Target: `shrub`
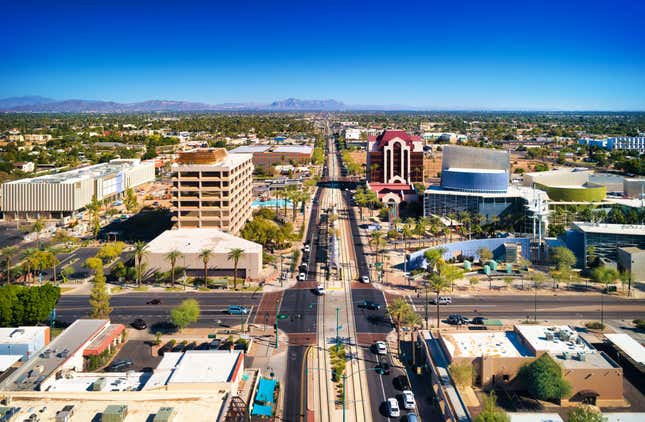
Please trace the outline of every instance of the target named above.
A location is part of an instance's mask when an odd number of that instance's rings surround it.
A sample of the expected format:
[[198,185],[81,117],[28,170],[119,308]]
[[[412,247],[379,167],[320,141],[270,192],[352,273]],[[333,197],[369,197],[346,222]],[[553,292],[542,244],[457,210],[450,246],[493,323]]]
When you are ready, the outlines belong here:
[[531,363],[522,367],[518,375],[524,382],[528,389],[529,394],[538,400],[557,401],[571,394],[571,385],[563,378],[561,368],[549,355],[545,353],[537,359]]
[[605,326],[604,324],[598,321],[590,321],[586,323],[585,322],[585,327],[589,329],[604,330]]

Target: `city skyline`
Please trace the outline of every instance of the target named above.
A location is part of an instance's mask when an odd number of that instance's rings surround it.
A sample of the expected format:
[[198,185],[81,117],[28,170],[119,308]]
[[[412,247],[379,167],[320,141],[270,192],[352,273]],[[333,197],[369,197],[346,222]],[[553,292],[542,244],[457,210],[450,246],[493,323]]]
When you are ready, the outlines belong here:
[[166,2],[162,5],[143,2],[133,5],[115,3],[110,12],[93,5],[80,6],[72,2],[54,6],[34,1],[6,6],[6,24],[0,30],[2,37],[11,41],[0,47],[4,60],[0,67],[0,98],[39,95],[59,100],[80,99],[130,103],[151,100],[178,100],[212,104],[233,103],[266,103],[285,98],[334,99],[351,106],[378,106],[435,110],[585,110],[630,111],[645,110],[645,51],[642,47],[645,33],[638,21],[645,6],[624,0],[610,5],[597,1],[519,5],[509,2],[498,2],[493,6],[473,3],[456,5],[416,3],[401,5],[328,3],[324,9],[291,2],[272,5],[249,1],[244,5]]

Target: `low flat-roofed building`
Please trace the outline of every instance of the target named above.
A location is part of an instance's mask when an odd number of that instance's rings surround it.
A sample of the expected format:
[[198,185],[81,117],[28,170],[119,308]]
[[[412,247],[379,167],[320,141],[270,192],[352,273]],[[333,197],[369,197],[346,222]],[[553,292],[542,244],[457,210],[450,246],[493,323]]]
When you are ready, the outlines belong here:
[[445,332],[441,334],[440,345],[452,363],[473,365],[475,384],[487,389],[502,386],[512,389],[522,387],[513,381],[523,366],[530,363],[546,353],[561,367],[563,376],[572,385],[572,396],[561,401],[563,405],[579,402],[591,402],[601,406],[617,406],[624,405],[623,392],[623,370],[608,355],[595,349],[574,330],[570,326],[516,325],[512,331],[458,332]]
[[27,360],[36,352],[49,343],[50,339],[50,328],[46,326],[22,326],[14,328],[8,327],[0,328],[0,355],[20,355],[22,360]]
[[238,263],[238,277],[256,279],[260,276],[262,268],[262,245],[244,239],[216,229],[181,228],[164,232],[148,244],[147,251],[143,261],[150,275],[155,271],[165,272],[170,270],[170,264],[166,258],[170,251],[177,250],[182,253],[182,257],[178,260],[177,265],[185,268],[188,276],[203,277],[204,261],[198,256],[203,249],[210,249],[212,253],[207,271],[210,276],[232,276],[234,272],[234,262],[228,258],[231,249],[238,248],[243,249],[244,253]]
[[173,352],[165,353],[162,360],[142,389],[146,391],[153,390],[176,391],[215,391],[223,389],[236,394],[238,386],[244,372],[244,353],[240,351],[202,350],[191,350],[184,352]]
[[282,165],[286,164],[299,165],[305,165],[310,164],[313,151],[313,145],[247,145],[238,147],[229,151],[230,154],[249,153],[253,155],[253,163],[256,168],[260,168],[265,172],[275,165]]
[[[55,380],[69,373],[82,372],[85,364],[85,353],[89,346],[93,345],[93,353],[99,354],[113,344],[112,342],[120,340],[120,335],[115,335],[123,330],[114,329],[115,324],[110,324],[110,320],[88,319],[78,319],[45,347],[32,356],[28,361],[0,383],[0,390],[13,391],[48,390]],[[116,326],[124,327],[118,323]],[[100,339],[97,344],[96,339]]]
[[623,355],[630,359],[636,368],[639,369],[641,373],[645,371],[645,347],[644,347],[632,337],[627,334],[619,333],[614,333],[610,334],[605,334],[605,338],[617,349],[622,352]]
[[631,278],[631,282],[645,282],[645,248],[631,247],[618,248],[617,261],[619,270],[628,273]]
[[594,246],[594,254],[598,257],[607,260],[616,262],[618,258],[618,249],[628,247],[637,247],[645,250],[645,225],[621,224],[611,224],[584,222],[572,222],[572,229],[565,233],[565,240],[567,247],[573,251],[576,256],[578,265],[581,266],[587,262],[587,254],[589,247]]
[[507,413],[510,418],[510,422],[564,422],[561,416],[557,413],[550,413],[528,412],[511,412]]
[[154,161],[141,161],[137,159],[118,159],[108,162],[80,168],[64,172],[31,178],[21,179],[3,183],[2,209],[6,218],[11,219],[26,218],[61,218],[72,214],[84,208],[95,198],[99,200],[118,197],[128,189],[153,181],[155,176]]

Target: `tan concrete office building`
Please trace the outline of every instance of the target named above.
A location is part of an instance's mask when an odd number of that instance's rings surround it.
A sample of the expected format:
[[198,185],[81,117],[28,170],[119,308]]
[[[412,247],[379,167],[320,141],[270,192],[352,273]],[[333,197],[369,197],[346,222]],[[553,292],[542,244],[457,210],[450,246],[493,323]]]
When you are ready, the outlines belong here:
[[198,149],[180,153],[176,163],[172,167],[173,199],[173,220],[177,228],[213,228],[237,234],[251,216],[253,172],[252,154],[229,154],[223,147],[213,149]]

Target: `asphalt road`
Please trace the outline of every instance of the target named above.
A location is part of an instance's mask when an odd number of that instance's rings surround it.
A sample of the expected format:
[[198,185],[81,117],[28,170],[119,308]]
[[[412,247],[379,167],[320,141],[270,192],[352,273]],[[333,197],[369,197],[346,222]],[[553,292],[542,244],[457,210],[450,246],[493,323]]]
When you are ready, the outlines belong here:
[[289,346],[287,353],[287,367],[286,374],[285,397],[283,416],[281,420],[285,422],[299,422],[304,420],[304,413],[306,407],[301,406],[303,397],[303,391],[306,395],[307,388],[306,381],[307,377],[304,376],[303,365],[304,356],[308,346]]
[[[150,293],[129,293],[112,296],[110,303],[112,308],[111,319],[114,322],[129,324],[136,318],[143,318],[150,327],[156,324],[167,322],[169,318],[170,309],[176,306],[184,299],[193,298],[199,302],[201,310],[199,321],[191,326],[203,328],[212,327],[223,327],[237,325],[244,319],[244,323],[251,322],[263,294],[245,293],[232,293],[228,292],[214,293],[191,292],[187,293],[164,292],[156,294]],[[62,295],[56,308],[58,322],[70,323],[79,318],[87,318],[90,311],[88,295]],[[242,305],[252,309],[251,314],[243,316],[225,314],[228,305]],[[146,302],[153,298],[161,298],[162,303],[157,305],[147,305]]]
[[[381,333],[386,334],[393,330],[389,319],[385,317],[386,310],[386,303],[382,291],[372,288],[364,288],[362,289],[352,289],[352,300],[353,304],[355,325],[357,334],[366,333]],[[363,301],[369,301],[381,305],[381,310],[368,310],[360,306]]]
[[[482,316],[489,318],[534,318],[534,308],[537,308],[537,320],[553,319],[572,320],[600,320],[601,299],[599,294],[591,294],[587,293],[578,295],[540,295],[536,298],[532,295],[511,295],[471,296],[464,297],[452,296],[452,305],[440,305],[440,315],[442,319],[451,314],[461,314],[467,317]],[[645,299],[629,299],[613,296],[604,295],[604,319],[628,319],[645,318]],[[425,298],[423,293],[418,297],[414,294],[407,297],[414,305],[418,313],[423,316],[425,312]],[[432,323],[436,318],[436,305],[429,304],[428,309],[429,319]],[[450,296],[449,292],[444,294],[444,296]],[[430,300],[435,296],[429,295]]]

